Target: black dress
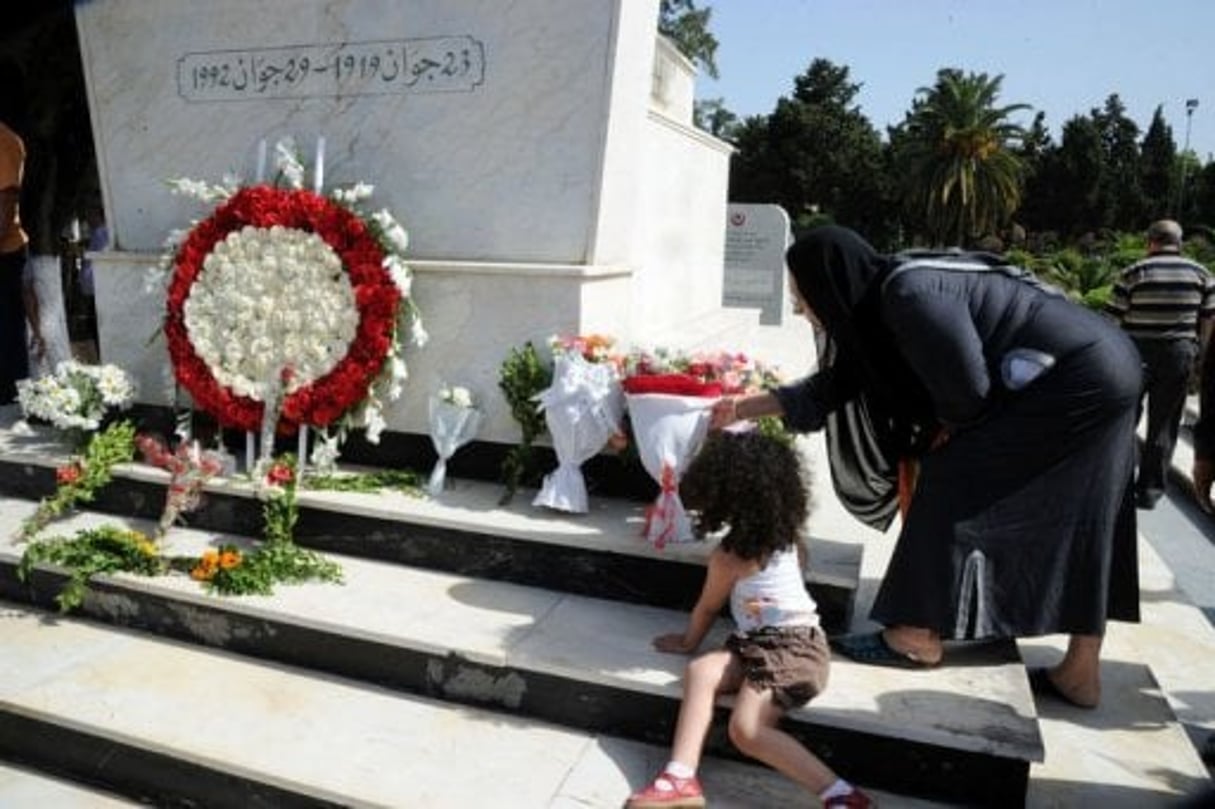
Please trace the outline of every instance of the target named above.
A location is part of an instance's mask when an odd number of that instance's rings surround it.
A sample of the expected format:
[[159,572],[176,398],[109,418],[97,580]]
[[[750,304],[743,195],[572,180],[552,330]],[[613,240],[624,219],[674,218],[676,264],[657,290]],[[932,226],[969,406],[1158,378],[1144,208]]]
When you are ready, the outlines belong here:
[[[938,267],[931,260],[896,264],[870,293],[876,295],[887,346],[922,386],[949,440],[921,455],[917,487],[871,614],[881,624],[932,628],[946,638],[1015,637],[1058,633],[1101,634],[1107,619],[1139,620],[1135,513],[1130,490],[1135,459],[1134,420],[1141,383],[1140,361],[1132,343],[1115,324],[1063,297],[1005,273]],[[793,429],[818,429],[855,391],[811,378],[776,391]],[[883,412],[899,411],[900,387],[888,386],[869,396]]]

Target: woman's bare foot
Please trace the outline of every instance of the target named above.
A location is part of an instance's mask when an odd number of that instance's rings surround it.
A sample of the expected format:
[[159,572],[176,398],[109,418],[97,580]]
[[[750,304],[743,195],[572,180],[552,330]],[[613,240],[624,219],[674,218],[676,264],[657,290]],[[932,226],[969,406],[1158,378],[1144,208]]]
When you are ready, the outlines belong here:
[[924,628],[904,626],[892,626],[883,630],[883,640],[893,649],[929,666],[937,665],[941,661],[943,654],[943,645],[937,632]]
[[1067,667],[1066,660],[1058,666],[1047,671],[1047,675],[1056,690],[1067,700],[1077,706],[1087,708],[1095,708],[1100,704],[1101,690],[1099,680],[1091,677],[1085,673],[1076,671],[1074,667]]

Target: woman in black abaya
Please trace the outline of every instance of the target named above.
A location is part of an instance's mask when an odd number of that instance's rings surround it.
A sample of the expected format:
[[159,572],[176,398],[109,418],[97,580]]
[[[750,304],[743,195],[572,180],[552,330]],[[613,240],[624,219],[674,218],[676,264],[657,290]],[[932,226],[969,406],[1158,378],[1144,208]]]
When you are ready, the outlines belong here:
[[1096,706],[1100,697],[1099,656],[1106,619],[1138,620],[1135,513],[1129,492],[1134,460],[1134,418],[1141,382],[1140,362],[1133,345],[1116,326],[988,254],[956,253],[881,255],[851,230],[832,226],[813,230],[789,249],[787,260],[798,302],[828,337],[818,372],[790,385],[752,396],[722,399],[714,408],[713,426],[778,413],[796,431],[826,429],[833,479],[842,502],[855,516],[883,531],[894,518],[898,462],[918,458],[918,481],[871,615],[886,627],[881,632],[834,639],[835,650],[864,663],[913,667],[938,665],[943,656],[942,640],[1070,634],[1068,650],[1056,667],[1031,672],[1031,684],[1082,706]]

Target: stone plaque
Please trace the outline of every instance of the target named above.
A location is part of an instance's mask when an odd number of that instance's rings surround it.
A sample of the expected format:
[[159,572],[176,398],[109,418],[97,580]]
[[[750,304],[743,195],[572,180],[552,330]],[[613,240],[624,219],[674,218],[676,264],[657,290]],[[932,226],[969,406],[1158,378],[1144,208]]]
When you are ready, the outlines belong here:
[[791,230],[788,216],[782,208],[773,204],[729,204],[727,210],[724,268],[723,306],[757,308],[761,310],[760,323],[766,325],[782,324],[787,309],[785,289],[785,252],[791,241]]

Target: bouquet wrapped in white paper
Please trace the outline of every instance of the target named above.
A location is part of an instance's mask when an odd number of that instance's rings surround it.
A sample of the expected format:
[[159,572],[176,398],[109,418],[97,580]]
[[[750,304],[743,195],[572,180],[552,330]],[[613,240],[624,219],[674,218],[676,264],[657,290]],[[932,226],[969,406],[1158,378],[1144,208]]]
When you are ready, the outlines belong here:
[[482,413],[476,406],[469,391],[462,387],[446,387],[429,399],[429,425],[432,442],[439,457],[428,481],[427,491],[433,498],[443,491],[446,481],[447,462],[457,450],[473,439],[482,419]]
[[586,513],[589,509],[585,482],[581,469],[582,464],[602,450],[612,436],[619,433],[624,403],[617,370],[613,364],[601,362],[590,362],[579,352],[562,352],[555,356],[552,386],[535,396],[543,412],[558,460],[558,467],[545,478],[533,505],[574,513]]
[[660,549],[670,542],[687,542],[695,539],[690,519],[679,497],[679,480],[702,444],[707,433],[711,406],[721,395],[721,385],[704,383],[684,374],[637,375],[626,379],[623,383],[634,438],[642,464],[661,488],[656,501],[648,507],[643,531],[647,540]]

